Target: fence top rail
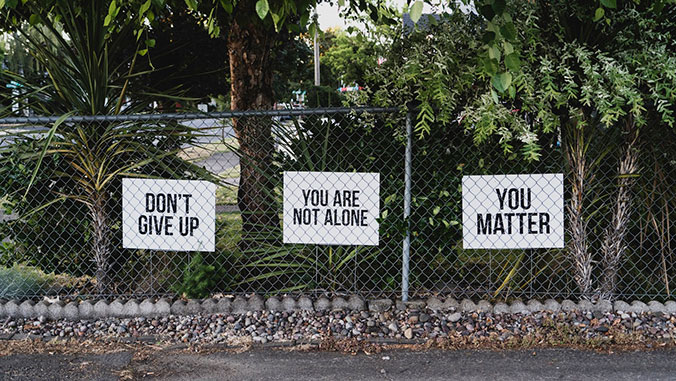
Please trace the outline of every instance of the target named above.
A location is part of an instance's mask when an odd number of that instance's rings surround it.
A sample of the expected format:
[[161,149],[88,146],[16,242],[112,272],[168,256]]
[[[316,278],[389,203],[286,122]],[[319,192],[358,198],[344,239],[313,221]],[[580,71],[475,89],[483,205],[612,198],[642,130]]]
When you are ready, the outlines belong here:
[[[75,122],[117,122],[140,121],[177,120],[212,119],[215,118],[232,118],[262,116],[297,116],[331,114],[345,114],[354,113],[358,114],[369,113],[393,113],[401,110],[395,107],[333,107],[331,108],[295,109],[275,110],[252,110],[196,113],[151,114],[109,115],[81,116],[72,116],[67,118],[66,121]],[[37,117],[20,117],[0,118],[0,125],[5,124],[40,123],[53,123],[57,121],[60,116],[39,116]]]

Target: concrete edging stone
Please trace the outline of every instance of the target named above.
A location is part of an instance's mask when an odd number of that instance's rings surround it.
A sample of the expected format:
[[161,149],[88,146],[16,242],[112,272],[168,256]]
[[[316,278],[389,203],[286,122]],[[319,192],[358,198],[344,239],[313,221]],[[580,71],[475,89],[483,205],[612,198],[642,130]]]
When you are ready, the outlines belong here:
[[500,301],[492,303],[487,300],[481,300],[476,303],[469,299],[464,299],[460,302],[453,298],[442,298],[437,296],[405,302],[384,298],[367,300],[358,295],[311,298],[307,296],[293,297],[288,295],[281,298],[274,296],[264,299],[258,295],[247,297],[238,294],[234,299],[230,297],[186,300],[177,299],[170,302],[166,298],[137,300],[133,299],[126,300],[116,299],[109,303],[105,300],[86,300],[65,302],[61,301],[54,302],[25,300],[0,300],[0,318],[23,318],[28,319],[42,317],[52,320],[64,319],[73,320],[85,320],[112,317],[126,318],[137,317],[151,317],[171,315],[188,315],[222,313],[242,314],[251,311],[267,310],[280,312],[305,311],[334,311],[338,310],[383,312],[395,309],[399,310],[404,309],[474,313],[475,312],[502,314],[510,313],[519,314],[531,314],[544,311],[555,312],[586,311],[590,312],[651,313],[676,314],[676,301],[668,301],[664,303],[657,301],[642,302],[634,301],[630,304],[621,300],[592,302],[584,299],[576,303],[570,300],[557,301],[549,298],[543,302],[533,299],[525,302],[517,299],[508,304]]

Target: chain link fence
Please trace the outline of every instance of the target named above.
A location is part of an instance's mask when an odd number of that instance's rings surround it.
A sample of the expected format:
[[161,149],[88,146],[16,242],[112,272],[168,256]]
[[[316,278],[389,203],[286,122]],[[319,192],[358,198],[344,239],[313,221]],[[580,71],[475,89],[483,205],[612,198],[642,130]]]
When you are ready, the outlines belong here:
[[[412,116],[395,109],[357,108],[98,117],[0,119],[0,200],[3,209],[0,218],[0,298],[153,296],[182,295],[189,297],[239,293],[283,294],[300,292],[314,294],[357,293],[368,296],[414,297],[435,294],[481,298],[607,296],[608,280],[614,280],[612,294],[625,298],[673,298],[676,194],[676,138],[668,128],[642,131],[639,139],[628,139],[634,135],[610,130],[567,131],[539,136],[540,159],[524,161],[516,145],[513,153],[505,153],[496,140],[477,146],[470,131],[455,125],[436,129],[427,137],[411,136]],[[564,173],[565,248],[500,249],[463,249],[462,178],[470,175],[549,174]],[[370,221],[348,212],[342,232],[313,230],[314,223],[336,199],[333,192],[359,188],[363,193],[340,194],[339,202],[367,209],[368,192],[375,192],[379,207]],[[301,237],[289,238],[287,222],[302,224],[304,211],[284,210],[283,197],[293,187],[301,197],[298,201],[319,210],[319,217],[309,209]],[[378,227],[377,241],[359,245],[341,245],[361,224]],[[162,191],[153,193],[127,179],[193,180],[195,187],[187,188],[175,182],[163,182]],[[144,243],[125,241],[125,229],[145,236]],[[189,232],[207,228],[211,219],[213,232],[201,238]],[[377,180],[356,179],[353,174],[377,174]],[[341,176],[321,177],[325,172],[338,172]],[[172,211],[176,219],[160,218]]]

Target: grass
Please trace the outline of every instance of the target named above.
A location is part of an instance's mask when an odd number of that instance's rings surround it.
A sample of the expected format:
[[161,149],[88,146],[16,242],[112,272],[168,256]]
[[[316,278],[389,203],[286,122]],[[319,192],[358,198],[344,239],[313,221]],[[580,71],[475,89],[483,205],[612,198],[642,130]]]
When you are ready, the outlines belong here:
[[237,197],[238,187],[232,186],[225,186],[217,188],[216,193],[216,205],[237,205]]
[[216,220],[216,251],[232,254],[239,255],[239,249],[238,244],[241,239],[242,222],[240,213],[222,213],[217,215]]
[[218,176],[224,179],[239,178],[240,174],[240,165],[236,165],[236,166],[230,168],[218,174]]

